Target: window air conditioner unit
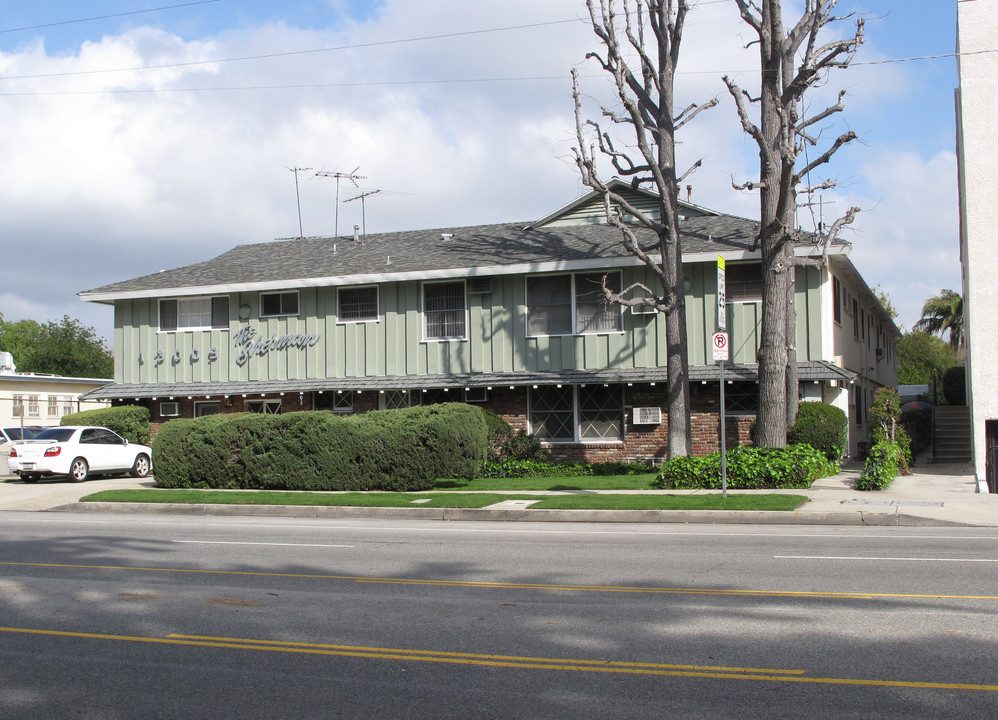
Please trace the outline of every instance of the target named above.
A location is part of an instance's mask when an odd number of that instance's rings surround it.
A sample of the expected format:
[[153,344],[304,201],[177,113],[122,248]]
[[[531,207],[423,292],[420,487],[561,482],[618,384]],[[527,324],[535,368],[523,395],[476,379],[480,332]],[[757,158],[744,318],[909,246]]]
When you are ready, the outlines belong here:
[[633,407],[633,424],[638,425],[654,425],[661,424],[662,420],[662,411],[660,407]]
[[487,294],[492,292],[492,277],[474,277],[469,279],[468,284],[468,292],[472,294]]
[[649,315],[658,313],[657,309],[653,307],[645,305],[630,305],[630,311],[632,315]]
[[180,402],[162,402],[160,405],[160,417],[180,417]]

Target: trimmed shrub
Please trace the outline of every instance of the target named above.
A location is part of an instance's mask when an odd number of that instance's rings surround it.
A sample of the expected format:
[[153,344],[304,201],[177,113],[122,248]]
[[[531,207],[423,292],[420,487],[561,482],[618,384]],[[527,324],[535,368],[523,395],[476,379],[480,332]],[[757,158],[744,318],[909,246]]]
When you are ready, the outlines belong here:
[[902,452],[896,443],[884,441],[874,445],[869,451],[860,476],[856,483],[856,489],[863,491],[886,489],[898,474]]
[[814,448],[823,452],[828,460],[833,461],[839,460],[847,448],[847,434],[848,420],[846,414],[839,408],[823,402],[800,402],[794,425],[788,429],[788,444],[807,444]]
[[964,366],[954,366],[946,370],[942,378],[943,392],[947,404],[961,406],[966,404],[966,374]]
[[452,403],[343,416],[321,411],[268,415],[243,413],[174,420],[164,424],[153,442],[157,484],[164,487],[192,487],[237,489],[354,490],[417,491],[431,489],[438,478],[474,478],[486,457],[486,426],[480,410],[464,404]]
[[[827,459],[824,453],[804,443],[781,448],[741,446],[728,451],[726,468],[727,486],[732,489],[761,489],[768,488],[799,489],[808,488],[815,479],[839,473],[838,467]],[[721,489],[721,463],[720,452],[704,456],[690,456],[673,459],[664,465],[652,486],[667,489]]]
[[101,408],[83,411],[66,415],[61,418],[60,425],[65,426],[72,426],[81,425],[86,426],[107,427],[130,442],[145,445],[149,444],[150,438],[150,413],[147,407],[136,406],[116,406],[118,407]]
[[899,459],[899,470],[901,474],[910,474],[910,466],[912,462],[911,439],[901,422],[901,405],[899,396],[895,388],[883,387],[876,391],[874,401],[869,409],[870,425],[870,439],[874,445],[885,443],[894,443],[900,452]]

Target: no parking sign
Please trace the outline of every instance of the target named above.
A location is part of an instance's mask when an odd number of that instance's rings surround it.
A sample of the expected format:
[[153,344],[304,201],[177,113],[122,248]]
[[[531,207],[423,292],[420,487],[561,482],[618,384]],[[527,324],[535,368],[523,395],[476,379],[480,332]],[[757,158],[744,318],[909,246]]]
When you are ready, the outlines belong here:
[[724,332],[715,332],[712,337],[713,360],[718,361],[726,361],[729,359],[728,340],[728,333]]

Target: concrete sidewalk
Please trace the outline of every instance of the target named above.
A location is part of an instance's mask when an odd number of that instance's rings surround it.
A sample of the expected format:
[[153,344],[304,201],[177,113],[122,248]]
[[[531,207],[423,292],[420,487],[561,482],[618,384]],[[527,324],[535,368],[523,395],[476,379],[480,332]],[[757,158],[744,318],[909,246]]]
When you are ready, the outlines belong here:
[[[708,523],[935,526],[969,526],[998,527],[998,494],[980,494],[970,465],[916,464],[913,474],[896,478],[886,492],[862,492],[854,489],[862,466],[851,462],[836,476],[819,480],[808,490],[730,491],[755,494],[794,493],[808,497],[808,502],[792,512],[613,510],[552,510],[530,509],[528,501],[509,501],[481,509],[316,507],[280,506],[78,503],[79,498],[106,489],[153,487],[155,481],[123,478],[90,481],[80,484],[52,481],[28,484],[17,481],[0,482],[0,510],[33,511],[110,512],[275,516],[290,517],[414,517],[445,520]],[[707,494],[715,490],[690,491],[604,491],[609,493],[642,492],[688,494]]]

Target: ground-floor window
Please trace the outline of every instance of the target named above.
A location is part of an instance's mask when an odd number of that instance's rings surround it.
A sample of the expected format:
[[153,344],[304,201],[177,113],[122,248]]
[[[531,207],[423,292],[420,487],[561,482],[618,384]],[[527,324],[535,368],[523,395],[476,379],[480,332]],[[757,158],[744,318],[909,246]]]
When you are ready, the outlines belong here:
[[353,392],[337,392],[314,393],[313,398],[313,406],[315,410],[327,410],[336,413],[349,413],[353,412]]
[[253,400],[246,403],[246,408],[248,412],[260,414],[281,414],[281,400]]
[[203,402],[194,402],[194,416],[198,417],[217,414],[221,414],[221,403],[218,401],[207,401]]
[[622,386],[597,384],[574,386],[543,386],[531,389],[528,415],[531,432],[540,440],[554,442],[593,441],[621,441],[623,437],[624,407]]
[[725,387],[725,409],[726,415],[745,415],[758,414],[758,383],[753,381],[736,381],[728,383]]
[[420,404],[417,397],[413,403],[410,390],[391,390],[379,394],[379,408],[383,410],[403,408]]

